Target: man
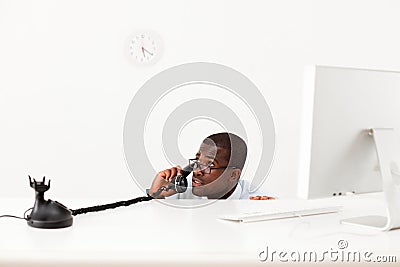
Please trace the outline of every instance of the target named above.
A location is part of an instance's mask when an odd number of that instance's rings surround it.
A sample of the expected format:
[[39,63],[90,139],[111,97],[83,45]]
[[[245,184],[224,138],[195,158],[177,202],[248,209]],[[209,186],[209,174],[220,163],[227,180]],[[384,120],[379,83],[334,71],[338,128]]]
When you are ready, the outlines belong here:
[[[232,133],[223,132],[211,135],[204,139],[194,159],[188,161],[194,166],[192,180],[188,179],[192,186],[192,190],[188,190],[182,194],[177,194],[174,190],[164,191],[156,198],[174,197],[172,198],[201,198],[206,197],[209,199],[249,199],[249,183],[239,179],[244,166],[247,155],[247,147],[245,142],[238,136]],[[182,174],[182,169],[178,166],[159,172],[153,180],[149,193],[150,195],[157,191],[162,186],[167,186],[175,176]]]

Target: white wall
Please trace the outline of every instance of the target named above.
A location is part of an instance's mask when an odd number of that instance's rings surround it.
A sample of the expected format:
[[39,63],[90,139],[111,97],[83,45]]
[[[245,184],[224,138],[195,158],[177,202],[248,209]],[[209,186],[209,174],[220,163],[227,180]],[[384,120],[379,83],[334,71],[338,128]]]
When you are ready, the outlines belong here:
[[[28,187],[27,174],[37,177],[45,175],[53,180],[50,196],[58,199],[76,197],[103,197],[119,199],[134,197],[142,194],[131,178],[125,165],[122,148],[122,130],[126,110],[133,96],[143,83],[155,74],[170,67],[187,62],[208,61],[227,65],[245,74],[259,87],[269,104],[276,123],[277,145],[276,157],[270,176],[264,186],[267,191],[283,197],[296,196],[303,66],[309,63],[400,70],[400,39],[398,33],[400,1],[231,1],[200,1],[174,0],[162,1],[0,1],[0,197],[32,197],[33,191]],[[126,39],[134,30],[151,29],[159,33],[164,41],[165,53],[156,65],[145,68],[135,67],[127,61],[123,52]]]

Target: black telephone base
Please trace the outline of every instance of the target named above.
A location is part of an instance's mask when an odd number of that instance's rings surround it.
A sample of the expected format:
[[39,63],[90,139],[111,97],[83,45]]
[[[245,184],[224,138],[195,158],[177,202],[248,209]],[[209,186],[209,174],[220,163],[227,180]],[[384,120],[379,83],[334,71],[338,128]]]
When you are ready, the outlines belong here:
[[43,176],[43,180],[38,182],[34,178],[33,181],[29,175],[30,186],[35,189],[36,193],[36,198],[34,206],[30,214],[27,218],[27,222],[29,226],[37,228],[52,229],[63,228],[71,226],[73,223],[72,211],[60,203],[56,201],[50,200],[44,200],[44,194],[50,187],[50,180],[47,186],[45,183],[45,179]]

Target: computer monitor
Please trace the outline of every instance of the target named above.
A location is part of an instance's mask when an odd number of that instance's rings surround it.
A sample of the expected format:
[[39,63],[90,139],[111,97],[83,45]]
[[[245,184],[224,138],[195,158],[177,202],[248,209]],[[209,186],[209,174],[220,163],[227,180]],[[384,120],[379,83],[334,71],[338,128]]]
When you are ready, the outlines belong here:
[[382,181],[375,143],[370,133],[370,128],[394,128],[396,135],[396,139],[400,139],[400,72],[325,66],[307,66],[305,73],[303,125],[302,134],[300,162],[299,195],[304,198],[316,198],[382,191]]

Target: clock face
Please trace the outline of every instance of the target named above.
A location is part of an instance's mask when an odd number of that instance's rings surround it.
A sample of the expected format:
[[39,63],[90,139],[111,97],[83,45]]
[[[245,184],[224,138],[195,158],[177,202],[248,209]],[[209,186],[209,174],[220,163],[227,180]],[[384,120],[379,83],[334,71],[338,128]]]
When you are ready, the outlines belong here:
[[129,55],[132,60],[136,63],[141,64],[146,64],[155,63],[159,57],[160,53],[160,43],[155,36],[149,33],[140,33],[133,35],[130,41],[129,48]]

